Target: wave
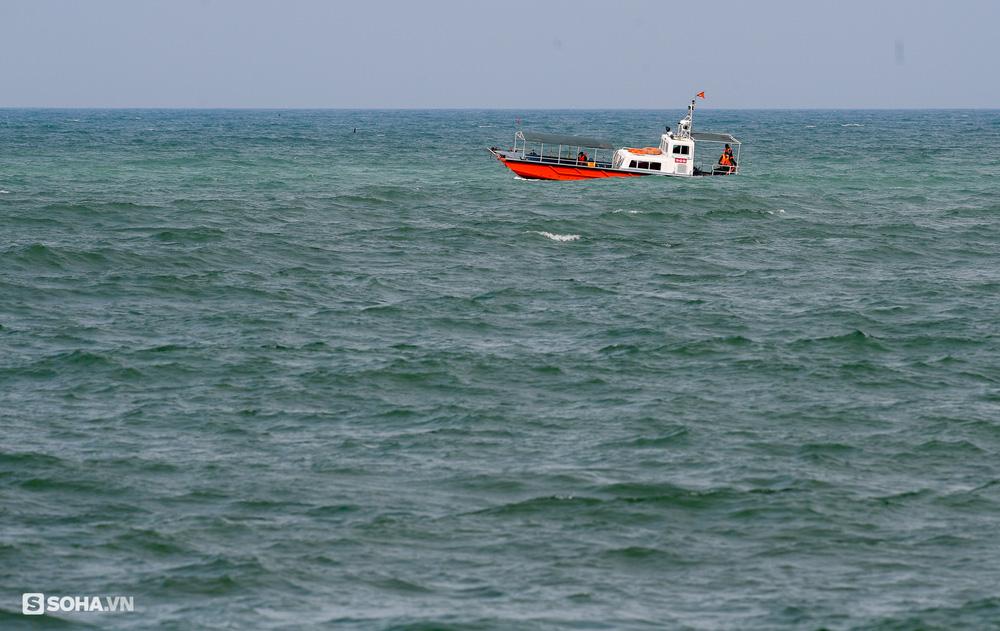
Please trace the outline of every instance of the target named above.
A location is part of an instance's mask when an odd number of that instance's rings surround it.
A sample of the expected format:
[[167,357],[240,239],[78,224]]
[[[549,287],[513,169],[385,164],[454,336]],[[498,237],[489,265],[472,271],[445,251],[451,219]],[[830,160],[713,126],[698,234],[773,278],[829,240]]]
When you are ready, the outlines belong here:
[[[747,504],[760,505],[762,496],[802,492],[813,483],[809,480],[800,480],[791,485],[758,485],[740,488],[727,485],[703,488],[679,486],[668,483],[628,482],[606,484],[593,486],[580,495],[574,494],[539,496],[513,501],[474,511],[470,514],[486,514],[498,516],[551,515],[558,513],[573,512],[595,516],[601,514],[620,514],[628,510],[656,510],[663,507],[671,507],[683,509],[720,509],[726,511],[743,511]],[[655,449],[659,445],[644,445]]]
[[576,241],[582,238],[577,234],[557,234],[544,231],[535,231],[534,233],[545,237],[551,240],[559,242],[567,242]]
[[640,449],[657,449],[667,447],[674,447],[685,443],[690,434],[688,428],[684,426],[677,426],[661,431],[656,435],[648,436],[640,436],[624,441],[617,441],[608,445]]
[[82,201],[80,202],[58,202],[47,204],[41,207],[41,211],[53,211],[63,213],[85,213],[89,215],[110,211],[161,211],[161,207],[157,205],[137,203],[129,201]]
[[817,344],[836,346],[841,346],[845,348],[880,350],[878,351],[886,350],[884,345],[879,342],[877,338],[862,331],[857,329],[853,331],[845,334],[822,337],[797,339],[790,343],[792,347],[806,347]]
[[196,226],[194,227],[174,227],[161,230],[151,235],[151,238],[160,241],[174,243],[192,242],[197,243],[213,241],[219,240],[225,237],[225,231],[219,228],[204,226]]
[[122,248],[79,249],[59,244],[32,243],[0,252],[9,265],[36,273],[41,269],[70,271],[71,272],[120,270],[145,265],[148,260],[145,256]]

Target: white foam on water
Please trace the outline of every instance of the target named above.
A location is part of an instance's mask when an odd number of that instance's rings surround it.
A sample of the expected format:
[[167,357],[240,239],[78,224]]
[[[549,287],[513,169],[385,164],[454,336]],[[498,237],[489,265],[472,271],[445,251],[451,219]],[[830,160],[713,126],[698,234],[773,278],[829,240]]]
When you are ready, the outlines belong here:
[[612,210],[613,214],[618,214],[625,213],[631,215],[640,214],[644,211],[636,210],[630,210],[619,208],[619,209]]
[[843,124],[840,126],[845,127],[864,127],[864,124],[852,123],[846,123],[848,124]]
[[10,194],[10,191],[4,189],[0,189],[0,194]]
[[566,242],[575,241],[580,239],[580,235],[566,235],[556,234],[544,231],[535,231],[535,233],[557,242]]
[[805,128],[814,128],[817,126],[815,125],[805,125]]

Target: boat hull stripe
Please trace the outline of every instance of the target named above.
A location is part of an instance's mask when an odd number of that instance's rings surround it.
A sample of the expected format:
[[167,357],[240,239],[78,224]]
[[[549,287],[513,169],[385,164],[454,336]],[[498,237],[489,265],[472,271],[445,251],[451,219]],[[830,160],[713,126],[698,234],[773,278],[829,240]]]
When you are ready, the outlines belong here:
[[505,159],[501,158],[502,162],[513,172],[526,179],[563,180],[578,180],[614,177],[640,177],[648,174],[595,167],[556,165],[525,161]]

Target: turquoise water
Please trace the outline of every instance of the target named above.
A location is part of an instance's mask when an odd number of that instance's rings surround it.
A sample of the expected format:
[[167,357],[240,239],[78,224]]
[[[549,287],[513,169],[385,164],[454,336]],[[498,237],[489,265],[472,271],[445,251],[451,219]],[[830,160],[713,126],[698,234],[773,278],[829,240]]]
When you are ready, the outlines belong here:
[[[517,180],[484,147],[510,144],[518,117],[526,129],[605,136],[622,145],[652,144],[684,111],[140,111],[0,110],[0,489],[0,627],[111,628],[564,629],[912,629],[1000,627],[1000,111],[697,111],[696,129],[732,132],[747,143],[739,178],[650,178],[560,183]],[[21,616],[21,593],[133,595],[136,613]]]

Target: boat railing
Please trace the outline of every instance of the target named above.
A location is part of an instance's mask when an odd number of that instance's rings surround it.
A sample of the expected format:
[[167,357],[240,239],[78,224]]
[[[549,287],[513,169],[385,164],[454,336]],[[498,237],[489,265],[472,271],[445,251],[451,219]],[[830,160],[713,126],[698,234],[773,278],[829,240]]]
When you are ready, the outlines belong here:
[[[742,143],[726,133],[724,139],[722,134],[701,134],[702,137],[695,136],[697,157],[694,166],[695,170],[705,175],[738,175],[742,166],[742,158],[741,153]],[[736,150],[732,156],[734,164],[730,165],[723,165],[718,162],[727,141]],[[707,139],[703,137],[710,135],[720,136],[721,140]]]
[[[526,140],[519,130],[515,135],[512,152],[523,160],[555,165],[612,168],[614,149],[601,148],[585,144],[550,143],[534,140]],[[587,154],[587,159],[581,161],[578,157],[580,153]]]
[[742,164],[739,160],[735,160],[735,163],[731,165],[724,165],[720,164],[716,161],[698,159],[694,164],[695,169],[703,173],[718,175],[736,175],[740,173]]
[[585,166],[605,168],[612,168],[612,162],[605,160],[587,160],[585,161],[574,158],[535,154],[530,153],[521,153],[521,159],[528,161],[538,162],[544,164],[548,164],[572,166]]
[[704,166],[700,165],[695,165],[695,174],[704,175],[739,175],[739,166],[725,166],[716,164],[714,165],[708,165]]

